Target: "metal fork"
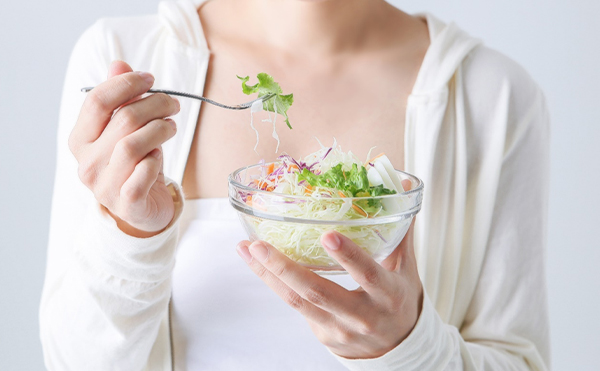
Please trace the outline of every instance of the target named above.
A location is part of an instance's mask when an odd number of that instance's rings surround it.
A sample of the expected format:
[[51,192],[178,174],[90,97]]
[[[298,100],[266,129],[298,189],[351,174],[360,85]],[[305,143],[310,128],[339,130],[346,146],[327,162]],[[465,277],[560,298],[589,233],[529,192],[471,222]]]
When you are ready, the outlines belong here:
[[[162,93],[170,95],[178,96],[196,99],[222,108],[234,110],[242,110],[250,108],[254,103],[259,101],[263,102],[272,98],[276,95],[272,93],[265,95],[249,102],[243,103],[235,106],[231,106],[219,103],[208,98],[188,93],[169,90],[159,89],[151,89],[147,92],[154,93]],[[87,93],[95,87],[85,87],[80,90]]]

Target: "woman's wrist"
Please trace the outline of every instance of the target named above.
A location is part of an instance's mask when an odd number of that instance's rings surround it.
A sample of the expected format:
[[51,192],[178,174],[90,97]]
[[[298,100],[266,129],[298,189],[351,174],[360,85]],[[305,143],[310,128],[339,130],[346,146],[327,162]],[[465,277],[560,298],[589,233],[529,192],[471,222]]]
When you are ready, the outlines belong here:
[[182,213],[184,202],[184,198],[183,193],[179,185],[170,179],[165,177],[165,183],[173,201],[174,210],[172,219],[165,227],[155,231],[147,231],[136,228],[113,213],[106,207],[100,204],[101,210],[111,217],[115,222],[118,229],[129,236],[136,238],[150,238],[158,235],[162,233],[174,224]]
[[[146,231],[138,229],[134,227],[111,212],[106,207],[102,206],[103,210],[114,219],[118,228],[124,233],[130,236],[138,238],[148,238],[153,237],[163,232],[167,227],[157,231],[151,232],[153,231]],[[171,221],[168,225],[172,225],[172,219]]]

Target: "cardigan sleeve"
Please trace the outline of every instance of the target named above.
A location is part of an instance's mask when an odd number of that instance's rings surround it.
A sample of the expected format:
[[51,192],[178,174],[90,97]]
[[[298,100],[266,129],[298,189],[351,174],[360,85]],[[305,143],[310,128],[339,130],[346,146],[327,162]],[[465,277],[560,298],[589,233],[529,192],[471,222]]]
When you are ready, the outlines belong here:
[[[462,325],[458,327],[446,324],[437,313],[429,297],[425,295],[422,312],[412,333],[396,348],[376,359],[348,359],[337,356],[338,360],[350,370],[358,371],[409,370],[546,370],[549,366],[549,333],[545,273],[546,218],[549,183],[549,116],[544,96],[538,86],[514,62],[503,59],[504,67],[510,70],[508,79],[501,76],[496,83],[489,80],[484,82],[497,89],[497,100],[484,102],[485,110],[471,113],[471,118],[487,125],[500,125],[506,127],[504,138],[494,138],[504,141],[502,161],[496,187],[496,198],[484,261],[477,285]],[[470,61],[471,74],[466,77],[483,76],[477,70],[483,66],[479,61]],[[478,81],[466,80],[466,88],[477,93]],[[486,97],[478,96],[479,102]]]
[[168,339],[168,305],[171,293],[171,277],[177,240],[177,222],[183,206],[182,192],[175,183],[168,181],[176,206],[175,218],[163,232],[153,237],[144,239],[131,237],[119,230],[115,222],[96,201],[92,194],[78,179],[76,161],[69,151],[67,143],[85,96],[80,90],[84,86],[95,85],[105,80],[109,64],[114,57],[104,37],[103,22],[99,21],[81,36],[72,53],[67,71],[61,105],[57,141],[57,162],[51,216],[45,280],[40,309],[40,333],[46,367],[50,370],[125,370],[162,369],[170,362]]

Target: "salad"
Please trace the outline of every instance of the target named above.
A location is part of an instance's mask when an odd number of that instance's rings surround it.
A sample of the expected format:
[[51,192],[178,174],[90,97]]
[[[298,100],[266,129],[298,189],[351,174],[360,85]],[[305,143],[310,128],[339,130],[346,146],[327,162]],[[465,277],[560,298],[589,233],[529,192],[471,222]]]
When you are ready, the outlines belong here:
[[[345,152],[335,143],[330,147],[325,147],[301,159],[295,159],[286,154],[279,156],[276,162],[260,164],[260,170],[249,176],[240,177],[239,182],[256,191],[240,191],[239,197],[249,207],[258,212],[262,216],[241,216],[250,236],[268,242],[297,262],[310,266],[329,267],[338,265],[320,245],[320,237],[324,232],[334,229],[348,237],[364,249],[377,260],[384,259],[399,242],[398,232],[411,223],[409,218],[381,224],[377,218],[397,214],[409,208],[402,197],[392,197],[406,190],[387,156],[381,154],[363,163],[350,152]],[[301,223],[281,219],[300,220],[308,221]],[[360,221],[365,221],[361,223],[342,223],[346,221]]]
[[[234,181],[243,187],[238,188],[230,182],[232,203],[237,209],[251,240],[265,240],[295,261],[317,269],[337,267],[338,263],[330,257],[320,243],[321,234],[333,229],[350,238],[378,261],[385,259],[399,243],[407,231],[413,216],[421,202],[419,197],[398,196],[406,190],[386,154],[381,154],[363,162],[351,153],[342,151],[335,141],[331,147],[325,147],[319,142],[321,149],[301,159],[296,159],[286,154],[279,156],[275,162],[247,167],[234,173]],[[282,114],[288,127],[292,129],[287,113],[293,102],[293,94],[284,95],[279,85],[267,73],[259,73],[256,85],[248,85],[249,77],[240,77],[244,94],[258,94],[259,98],[271,93],[274,97],[254,104],[251,109],[250,124],[257,136],[255,152],[259,141],[259,135],[253,123],[252,113],[262,110],[275,113],[274,119],[265,120],[273,123],[273,136],[279,144],[275,122],[278,114]],[[411,186],[411,182],[406,180],[405,186]],[[404,213],[410,210],[414,214]]]

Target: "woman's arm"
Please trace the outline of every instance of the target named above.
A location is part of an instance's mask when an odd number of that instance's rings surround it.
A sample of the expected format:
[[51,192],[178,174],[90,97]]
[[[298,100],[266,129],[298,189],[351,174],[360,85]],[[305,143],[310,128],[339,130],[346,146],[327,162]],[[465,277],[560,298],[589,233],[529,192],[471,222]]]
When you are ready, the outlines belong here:
[[177,210],[172,222],[163,232],[150,238],[135,238],[122,232],[115,221],[96,200],[93,193],[83,185],[78,176],[78,163],[69,151],[68,140],[86,96],[79,89],[105,80],[112,55],[104,36],[103,25],[99,22],[83,34],[72,53],[67,73],[62,101],[58,133],[57,166],[52,209],[46,276],[40,311],[41,340],[43,345],[46,368],[53,370],[109,369],[140,370],[146,368],[151,356],[153,369],[164,369],[169,365],[168,322],[168,306],[171,290],[170,282],[177,236],[175,221],[182,206],[181,194],[174,183],[169,186]]

